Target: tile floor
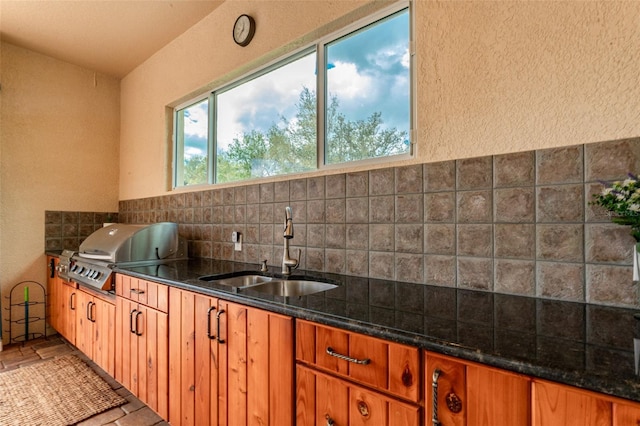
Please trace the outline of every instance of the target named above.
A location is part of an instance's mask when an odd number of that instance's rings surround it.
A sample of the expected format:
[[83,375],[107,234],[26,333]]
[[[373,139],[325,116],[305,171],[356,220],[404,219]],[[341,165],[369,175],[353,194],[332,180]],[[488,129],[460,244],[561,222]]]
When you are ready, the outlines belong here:
[[0,372],[39,362],[46,359],[62,355],[73,354],[84,360],[92,368],[119,394],[129,401],[125,405],[105,411],[77,424],[79,426],[164,426],[169,424],[134,396],[126,389],[92,362],[82,353],[59,336],[55,335],[45,338],[41,338],[30,341],[24,344],[20,343],[7,346],[0,353]]

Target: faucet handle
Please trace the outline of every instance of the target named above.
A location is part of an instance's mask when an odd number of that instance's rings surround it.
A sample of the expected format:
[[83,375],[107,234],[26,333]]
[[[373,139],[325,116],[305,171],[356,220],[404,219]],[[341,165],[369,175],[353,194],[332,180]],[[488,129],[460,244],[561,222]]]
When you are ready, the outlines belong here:
[[268,270],[267,261],[266,259],[261,261],[261,266],[260,271],[263,272],[267,272]]

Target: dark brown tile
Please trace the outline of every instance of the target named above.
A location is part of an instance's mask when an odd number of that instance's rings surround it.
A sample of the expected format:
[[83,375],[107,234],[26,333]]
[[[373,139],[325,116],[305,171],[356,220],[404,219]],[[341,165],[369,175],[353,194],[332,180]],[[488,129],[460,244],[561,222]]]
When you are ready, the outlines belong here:
[[583,185],[559,185],[555,186],[547,186],[537,188],[537,222],[576,222],[583,221],[584,215],[584,208]]
[[369,250],[380,251],[393,251],[395,247],[394,241],[395,235],[394,225],[390,224],[369,224]]
[[394,254],[390,252],[369,251],[369,275],[371,278],[388,279],[394,279],[395,272],[394,267]]
[[345,217],[347,223],[368,223],[369,219],[369,199],[366,197],[361,197],[357,198],[347,198],[346,201],[346,219]]
[[394,222],[395,200],[393,196],[378,196],[378,197],[369,197],[369,223],[389,223]]
[[537,184],[566,183],[574,183],[583,181],[583,145],[565,147],[540,150],[536,152]]
[[369,224],[346,224],[346,249],[363,250],[368,250],[369,232]]
[[537,286],[536,295],[538,296],[571,301],[584,301],[585,297],[584,292],[584,264],[578,263],[542,262],[537,262],[537,269],[536,273],[537,279]]
[[531,259],[535,258],[535,226],[528,224],[495,224],[495,256],[501,258],[508,258]]
[[455,222],[456,203],[455,192],[439,192],[437,193],[428,193],[424,195],[424,213],[426,222]]
[[325,251],[325,271],[330,273],[343,274],[345,273],[346,254],[345,250],[333,249],[327,248]]
[[456,251],[456,228],[454,224],[425,224],[425,239],[424,250],[425,254],[455,255]]
[[586,262],[591,263],[616,263],[631,264],[632,260],[632,253],[635,248],[636,242],[630,234],[630,228],[626,226],[622,226],[614,224],[586,224],[586,231],[585,245],[586,253]]
[[528,222],[533,222],[535,219],[535,197],[533,187],[527,188],[516,188],[498,189],[494,191],[495,205],[495,222],[501,222],[519,223]]
[[394,193],[394,168],[386,168],[382,169],[373,170],[369,171],[369,195],[386,195]]
[[422,224],[399,224],[395,226],[395,249],[397,252],[412,253],[423,253],[424,227]]
[[492,187],[493,162],[492,157],[486,156],[488,157],[480,157],[457,160],[456,162],[457,174],[457,190],[472,190],[483,189]]
[[316,199],[325,199],[325,176],[320,176],[318,177],[307,178],[307,197],[309,200]]
[[639,307],[638,286],[638,282],[634,282],[632,279],[631,267],[625,266],[612,266],[606,265],[586,264],[587,290],[587,296],[586,301],[590,303],[603,304],[614,304],[620,306]]
[[424,202],[422,193],[418,194],[408,194],[395,196],[395,219],[397,223],[422,223],[424,218],[423,211],[423,206]]
[[422,283],[424,280],[423,269],[424,265],[423,256],[420,254],[398,253],[395,258],[396,281],[415,283]]
[[423,189],[423,166],[419,163],[418,165],[414,165],[395,168],[395,194],[417,193],[421,193]]
[[291,181],[290,182],[290,200],[294,201],[295,200],[307,200],[307,184],[306,179],[296,179]]
[[325,201],[326,215],[326,223],[345,223],[346,219],[346,202],[344,198],[339,198],[335,199],[328,199]]
[[346,195],[346,174],[339,174],[337,175],[332,175],[326,176],[326,198],[344,198]]
[[584,262],[584,251],[583,247],[584,241],[584,230],[582,224],[551,224],[547,225],[537,225],[537,258],[543,260],[578,262]]
[[358,172],[356,173],[348,173],[346,176],[346,197],[360,197],[369,195],[369,176],[368,172]]
[[449,191],[454,190],[456,186],[456,166],[455,161],[446,161],[444,162],[429,163],[423,165],[424,185],[424,191],[426,192]]
[[600,180],[608,181],[624,179],[629,172],[634,173],[640,171],[640,138],[631,138],[622,140],[589,144],[585,145],[585,181],[590,182]]
[[425,280],[426,284],[452,287],[456,286],[456,256],[429,255],[425,255]]
[[344,224],[327,224],[325,228],[326,235],[325,246],[327,248],[333,248],[344,249],[346,242],[346,230]]
[[463,191],[457,193],[457,210],[456,212],[458,223],[487,223],[492,222],[492,212],[493,208],[492,201],[492,191]]
[[500,187],[525,186],[534,184],[535,164],[533,151],[522,152],[495,156],[494,161],[494,187]]
[[360,276],[364,277],[368,276],[368,265],[369,263],[368,258],[369,252],[366,250],[346,250],[346,274],[354,276]]
[[320,200],[311,200],[307,202],[307,223],[325,223],[325,203],[324,198]]
[[458,256],[457,263],[458,287],[463,288],[492,291],[493,289],[493,259],[489,258],[467,257]]
[[[290,199],[290,181],[282,181],[274,183],[274,202],[288,202]],[[254,201],[247,198],[247,202],[254,202]]]
[[461,224],[457,226],[457,254],[463,256],[472,256],[489,257],[492,255],[493,243],[493,225],[477,224]]
[[495,259],[495,278],[494,291],[504,293],[532,296],[535,295],[535,262],[531,261]]

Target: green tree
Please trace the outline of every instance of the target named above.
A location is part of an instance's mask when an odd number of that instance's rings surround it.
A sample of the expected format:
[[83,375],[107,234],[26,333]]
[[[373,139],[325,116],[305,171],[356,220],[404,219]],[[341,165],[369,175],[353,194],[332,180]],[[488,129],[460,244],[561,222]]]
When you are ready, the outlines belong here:
[[[218,148],[216,165],[217,175],[216,182],[228,182],[257,177],[271,176],[317,169],[316,131],[317,127],[316,100],[315,92],[303,86],[296,105],[297,111],[293,120],[282,117],[265,132],[252,130],[234,139],[226,150]],[[326,115],[326,129],[327,137],[325,153],[325,161],[330,164],[374,158],[406,152],[406,131],[400,131],[395,128],[387,129],[382,127],[383,122],[381,112],[375,112],[365,120],[348,120],[340,110],[337,96],[331,96]],[[193,162],[198,169],[198,176],[206,176],[206,163],[202,171],[200,162]],[[185,181],[187,175],[185,163]]]
[[191,185],[198,184],[207,183],[207,157],[205,156],[195,155],[185,159],[183,174],[184,185]]

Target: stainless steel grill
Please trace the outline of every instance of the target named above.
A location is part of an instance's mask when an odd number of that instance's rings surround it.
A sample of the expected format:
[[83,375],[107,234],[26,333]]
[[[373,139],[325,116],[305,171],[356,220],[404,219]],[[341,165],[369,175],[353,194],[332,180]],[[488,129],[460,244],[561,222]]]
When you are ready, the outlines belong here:
[[61,254],[58,269],[58,274],[61,278],[109,291],[113,289],[112,271],[115,266],[137,266],[156,265],[187,258],[187,241],[178,235],[178,224],[170,222],[163,222],[154,224],[143,225],[113,224],[100,229],[91,234],[80,246],[78,252],[66,250]]

